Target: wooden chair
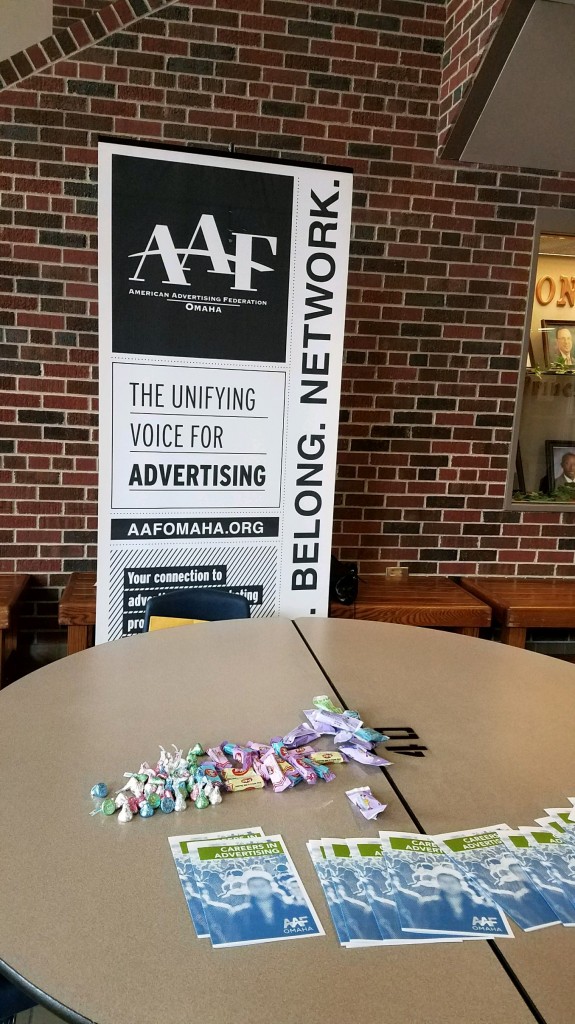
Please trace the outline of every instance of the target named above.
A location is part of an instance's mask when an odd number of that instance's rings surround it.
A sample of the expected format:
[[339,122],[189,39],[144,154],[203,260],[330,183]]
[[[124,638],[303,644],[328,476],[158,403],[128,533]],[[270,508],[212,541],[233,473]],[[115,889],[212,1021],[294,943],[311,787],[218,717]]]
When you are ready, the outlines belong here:
[[144,631],[161,628],[163,618],[166,625],[182,625],[188,622],[208,621],[250,618],[250,605],[246,598],[240,595],[217,589],[191,588],[187,590],[174,591],[158,596],[150,597],[146,605]]
[[0,689],[3,683],[5,664],[10,654],[17,648],[17,606],[30,577],[26,574],[9,573],[0,575]]

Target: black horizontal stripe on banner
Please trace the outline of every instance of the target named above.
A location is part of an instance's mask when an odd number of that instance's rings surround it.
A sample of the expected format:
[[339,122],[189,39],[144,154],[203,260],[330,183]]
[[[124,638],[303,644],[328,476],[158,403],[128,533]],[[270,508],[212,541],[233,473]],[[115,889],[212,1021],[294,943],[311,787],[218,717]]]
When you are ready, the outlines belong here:
[[111,540],[130,540],[134,541],[202,539],[249,539],[279,537],[279,517],[228,517],[169,518],[164,519],[152,518],[111,519]]

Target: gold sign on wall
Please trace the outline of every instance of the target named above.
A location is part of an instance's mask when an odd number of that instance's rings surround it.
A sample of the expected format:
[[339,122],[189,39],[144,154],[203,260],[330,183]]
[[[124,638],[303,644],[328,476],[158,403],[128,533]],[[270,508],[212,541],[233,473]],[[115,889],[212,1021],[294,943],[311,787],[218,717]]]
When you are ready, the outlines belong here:
[[535,292],[537,302],[542,306],[548,306],[556,299],[555,303],[557,307],[575,306],[575,277],[567,277],[562,275],[557,279],[545,274],[537,280]]

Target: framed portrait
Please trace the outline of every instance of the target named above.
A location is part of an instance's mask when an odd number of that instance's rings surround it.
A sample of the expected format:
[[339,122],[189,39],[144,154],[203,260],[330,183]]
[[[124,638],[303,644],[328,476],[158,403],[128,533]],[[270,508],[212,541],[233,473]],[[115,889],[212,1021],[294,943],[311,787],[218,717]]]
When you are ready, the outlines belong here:
[[544,362],[545,367],[563,357],[568,365],[572,365],[575,371],[575,321],[541,320],[541,326]]
[[575,440],[545,440],[545,448],[548,480],[549,492],[566,485],[572,485],[575,499]]

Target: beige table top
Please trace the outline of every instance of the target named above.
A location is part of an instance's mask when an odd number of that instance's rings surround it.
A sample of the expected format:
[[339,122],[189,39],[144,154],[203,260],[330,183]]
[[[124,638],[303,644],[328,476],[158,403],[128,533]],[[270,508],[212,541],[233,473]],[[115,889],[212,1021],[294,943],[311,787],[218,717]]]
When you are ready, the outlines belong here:
[[[381,772],[350,764],[338,770],[338,781],[276,795],[268,789],[227,796],[219,807],[119,825],[116,820],[89,816],[91,785],[100,779],[118,785],[123,771],[154,757],[159,744],[265,739],[296,726],[313,695],[328,690],[324,676],[290,621],[269,619],[215,623],[154,633],[97,647],[60,661],[17,682],[0,694],[0,771],[8,797],[3,801],[0,853],[0,956],[6,965],[41,991],[43,1000],[70,1020],[87,1019],[103,1024],[181,1024],[192,1017],[208,1024],[220,1024],[225,1016],[273,1017],[280,1024],[293,1024],[350,1014],[360,1020],[380,1007],[387,1023],[480,1024],[502,1018],[509,1024],[532,1024],[534,1017],[486,943],[347,951],[338,946],[326,905],[305,846],[306,839],[329,835],[374,835],[375,828],[354,810],[343,791],[368,781],[379,798],[389,804],[385,824],[394,829],[409,829],[411,822]],[[269,835],[281,831],[326,929],[326,937],[221,950],[195,938],[167,841],[169,835],[252,825],[260,824]],[[353,631],[357,623],[333,624]]]
[[[575,743],[572,736],[575,717],[575,667],[568,663],[487,641],[390,624],[306,619],[297,623],[347,707],[359,707],[367,722],[376,726],[410,726],[420,736],[416,743],[429,748],[422,758],[389,753],[395,767],[387,769],[412,812],[428,834],[506,822],[513,827],[530,824],[550,806],[562,806],[575,789]],[[548,1024],[573,1024],[575,991],[575,929],[554,928],[527,935],[518,931],[516,940],[499,946]]]

